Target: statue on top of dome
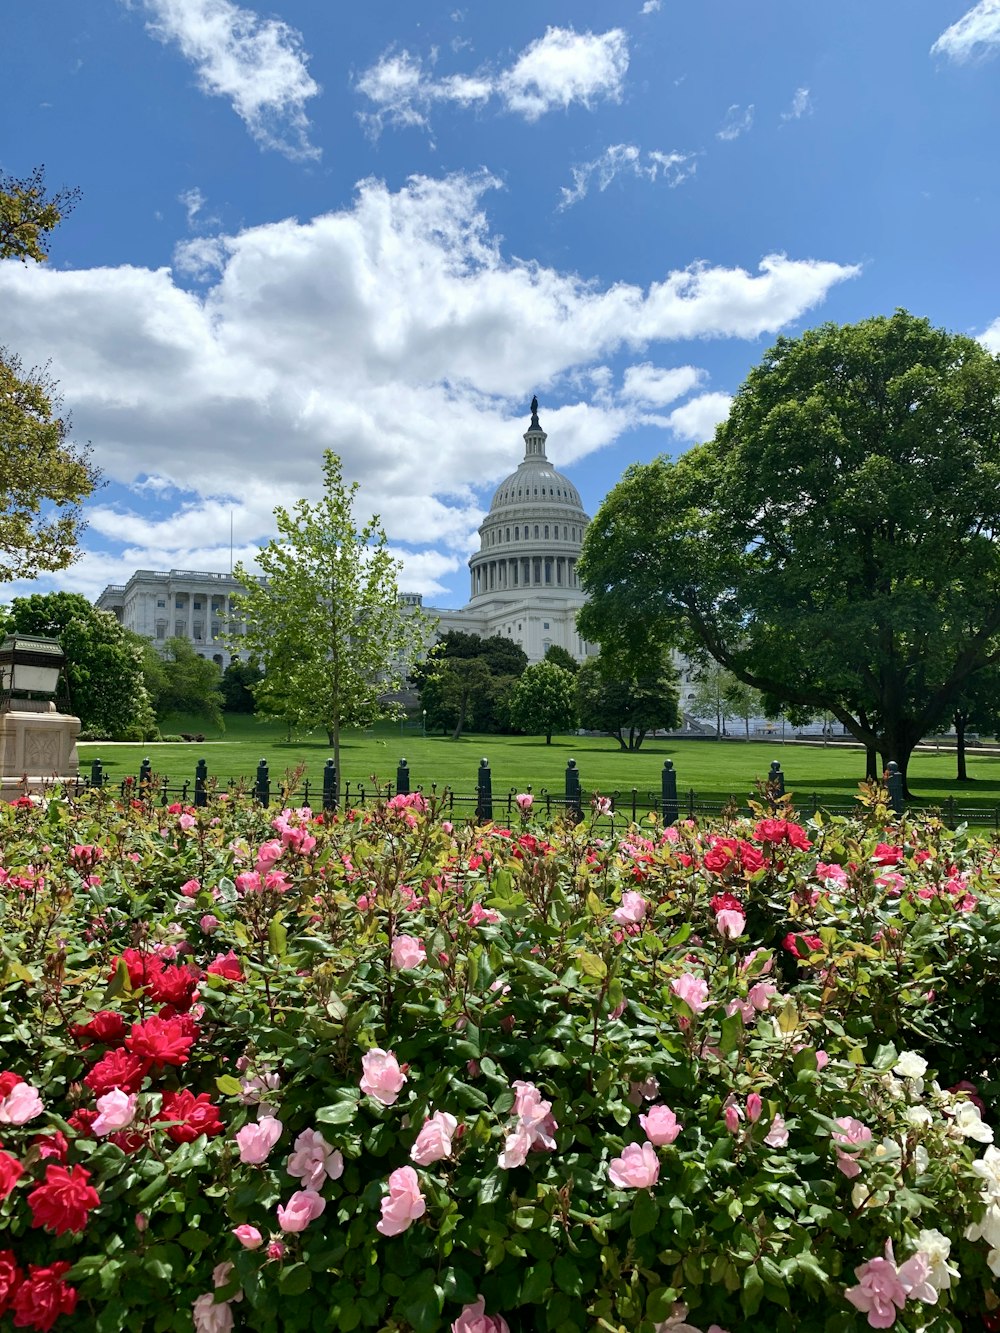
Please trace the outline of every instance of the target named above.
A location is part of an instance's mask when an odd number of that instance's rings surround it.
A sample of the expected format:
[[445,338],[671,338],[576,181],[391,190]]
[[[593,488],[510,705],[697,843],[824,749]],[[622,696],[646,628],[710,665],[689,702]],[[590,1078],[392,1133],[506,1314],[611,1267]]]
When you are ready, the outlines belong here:
[[530,429],[541,429],[538,417],[538,401],[537,396],[533,396],[530,406],[531,416]]

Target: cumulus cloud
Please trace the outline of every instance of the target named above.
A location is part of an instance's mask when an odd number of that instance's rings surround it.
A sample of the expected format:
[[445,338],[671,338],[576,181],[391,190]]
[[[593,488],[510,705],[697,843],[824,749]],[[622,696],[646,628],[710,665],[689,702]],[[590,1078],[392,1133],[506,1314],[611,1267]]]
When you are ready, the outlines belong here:
[[[362,183],[351,206],[302,222],[290,219],[213,238],[215,271],[204,286],[185,287],[173,271],[126,266],[71,270],[0,262],[0,298],[8,343],[29,365],[50,360],[81,439],[89,439],[112,492],[154,476],[181,493],[160,517],[137,512],[136,497],[103,494],[90,513],[94,532],[123,545],[117,580],[134,567],[228,567],[229,512],[241,551],[270,534],[272,507],[317,492],[324,448],[342,456],[345,475],[361,482],[364,511],[380,513],[392,543],[417,553],[427,547],[460,562],[473,547],[485,491],[520,462],[527,398],[538,389],[554,462],[565,464],[609,444],[644,417],[646,405],[664,403],[685,374],[694,389],[698,371],[632,365],[620,398],[608,392],[573,402],[572,379],[592,372],[606,384],[608,359],[682,339],[771,335],[823,301],[831,287],[855,275],[857,268],[826,260],[765,256],[755,272],[703,263],[668,272],[646,288],[622,282],[602,285],[569,272],[508,257],[489,224],[484,205],[492,178],[459,175],[441,180],[415,178],[396,193],[374,179]],[[60,578],[64,586],[108,567],[95,557]],[[676,432],[695,407],[677,408],[668,424]],[[546,391],[565,405],[545,407]]]
[[723,141],[733,141],[752,128],[754,117],[754,105],[750,104],[745,108],[741,108],[738,104],[734,104],[729,107],[722,127],[717,132],[716,137]]
[[321,153],[309,143],[309,125],[305,104],[321,90],[309,73],[301,34],[279,19],[265,18],[228,0],[140,0],[148,16],[147,30],[161,41],[176,45],[197,71],[199,85],[206,94],[227,98],[256,141],[264,148],[275,149],[294,159],[316,159]]
[[571,168],[573,187],[561,187],[560,210],[571,206],[585,197],[593,182],[602,193],[618,175],[625,174],[653,181],[662,178],[670,188],[676,187],[695,172],[697,163],[695,155],[655,150],[643,151],[634,144],[610,145],[599,157]]
[[647,362],[627,367],[623,375],[622,399],[648,407],[661,407],[683,396],[702,384],[706,377],[704,370],[688,365],[672,368],[662,368]]
[[680,440],[690,443],[702,442],[712,437],[717,426],[727,418],[733,400],[731,396],[722,392],[710,392],[696,397],[672,411],[668,417],[668,423],[675,436]]
[[578,33],[572,28],[548,27],[544,35],[525,48],[508,68],[495,72],[485,67],[476,72],[436,76],[432,58],[429,69],[422,59],[406,50],[386,52],[357,78],[355,88],[373,104],[375,110],[362,114],[362,121],[376,134],[388,123],[400,127],[426,126],[434,104],[451,103],[467,109],[497,98],[504,108],[533,122],[552,109],[565,109],[576,102],[589,108],[596,100],[620,100],[629,58],[626,34],[619,28],[602,34]]
[[1000,355],[1000,316],[979,336],[979,340],[993,355]]
[[796,120],[812,113],[810,90],[805,87],[798,87],[795,93],[791,105],[787,111],[782,113],[781,117],[782,121]]
[[662,0],[645,0],[640,12],[644,16],[658,12],[661,8]]
[[990,55],[1000,43],[1000,0],[981,0],[977,4],[941,34],[931,47],[931,53],[944,55],[958,62],[964,62],[977,56]]

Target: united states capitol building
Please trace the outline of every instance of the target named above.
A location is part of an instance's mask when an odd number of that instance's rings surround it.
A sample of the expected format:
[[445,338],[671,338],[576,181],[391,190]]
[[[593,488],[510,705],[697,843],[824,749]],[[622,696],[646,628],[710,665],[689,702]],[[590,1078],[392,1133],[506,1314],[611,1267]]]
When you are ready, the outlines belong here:
[[[586,601],[577,576],[577,564],[588,519],[575,486],[551,465],[545,450],[547,435],[539,423],[537,398],[532,400],[530,424],[523,437],[525,450],[520,466],[497,487],[487,516],[479,528],[480,548],[470,559],[470,600],[463,609],[422,608],[438,621],[438,635],[455,629],[484,636],[503,635],[521,646],[531,662],[541,661],[550,646],[559,645],[580,661],[598,649],[584,642],[576,630],[576,615]],[[226,644],[227,633],[240,631],[240,618],[231,600],[244,589],[231,574],[177,570],[163,571],[137,570],[124,585],[108,585],[97,600],[98,608],[111,611],[125,627],[161,646],[172,637],[186,638],[200,654],[225,668],[233,656]],[[422,606],[420,594],[402,593],[401,600],[405,605]]]

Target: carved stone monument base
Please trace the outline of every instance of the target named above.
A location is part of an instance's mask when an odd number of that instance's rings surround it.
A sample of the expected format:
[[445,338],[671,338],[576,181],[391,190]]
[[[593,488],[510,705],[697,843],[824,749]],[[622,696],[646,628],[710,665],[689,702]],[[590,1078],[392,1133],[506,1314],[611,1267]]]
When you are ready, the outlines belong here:
[[9,711],[0,712],[0,799],[10,802],[27,791],[35,794],[66,778],[77,778],[79,769],[76,739],[82,725],[79,718],[57,712],[53,703],[42,711],[19,711],[15,708]]

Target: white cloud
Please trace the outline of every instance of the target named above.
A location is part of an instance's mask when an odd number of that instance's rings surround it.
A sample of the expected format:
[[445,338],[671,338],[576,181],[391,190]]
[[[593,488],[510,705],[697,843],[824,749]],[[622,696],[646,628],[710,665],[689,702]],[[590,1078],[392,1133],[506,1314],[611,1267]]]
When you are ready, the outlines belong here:
[[728,415],[733,400],[730,395],[720,392],[701,394],[669,413],[668,424],[677,438],[686,442],[696,443],[711,439],[716,428]]
[[496,73],[485,68],[475,72],[437,77],[421,58],[406,50],[388,51],[359,76],[354,87],[374,105],[374,111],[362,115],[363,122],[376,134],[388,123],[400,127],[426,126],[434,104],[451,103],[467,108],[498,98],[506,109],[533,122],[549,111],[578,103],[588,107],[598,99],[620,100],[629,60],[627,38],[620,28],[602,34],[578,33],[572,28],[551,27],[521,52],[511,66]]
[[228,98],[256,141],[264,148],[276,149],[292,159],[319,158],[319,151],[309,143],[309,125],[304,106],[320,89],[308,72],[301,34],[277,18],[263,19],[256,13],[227,0],[141,0],[150,18],[146,28],[162,42],[176,44],[184,57],[196,67],[201,88],[206,94]]
[[599,190],[603,192],[620,173],[656,181],[661,176],[670,188],[676,187],[695,172],[697,163],[695,155],[676,152],[665,153],[659,150],[649,150],[644,153],[634,144],[610,145],[598,158],[570,168],[574,183],[572,187],[561,187],[560,210],[569,207],[586,197],[592,181],[596,181]]
[[[218,269],[206,286],[187,290],[170,270],[127,266],[72,270],[0,262],[0,300],[8,345],[30,365],[50,360],[81,439],[93,440],[95,460],[109,481],[128,487],[151,477],[182,492],[175,513],[153,518],[101,496],[89,513],[95,534],[123,547],[114,582],[136,567],[228,568],[230,508],[240,550],[270,534],[272,508],[317,492],[323,448],[342,455],[345,476],[360,481],[363,511],[380,513],[393,544],[416,550],[432,546],[449,559],[467,555],[482,515],[481,494],[519,463],[527,400],[538,389],[553,460],[565,464],[608,444],[645,417],[642,403],[666,398],[671,371],[631,366],[629,398],[580,389],[589,401],[573,401],[572,377],[592,375],[607,388],[609,357],[680,339],[771,335],[823,301],[832,286],[858,273],[854,266],[768,255],[754,272],[702,263],[668,273],[647,288],[621,282],[605,286],[571,273],[506,257],[482,209],[491,178],[458,176],[442,180],[416,178],[395,194],[379,181],[364,181],[350,207],[303,222],[290,219],[211,239]],[[60,577],[60,586],[108,574],[108,561],[96,556]],[[567,405],[546,409],[547,390]]]
[[997,318],[979,337],[979,341],[994,355],[1000,355],[1000,318]]
[[931,54],[941,54],[959,62],[964,62],[978,55],[989,55],[995,47],[1000,46],[1000,0],[982,0],[939,36],[931,48]]
[[646,362],[626,368],[623,379],[622,399],[648,407],[661,407],[683,396],[704,382],[706,371],[689,365],[672,368],[662,368]]
[[645,0],[640,13],[645,16],[658,12],[661,8],[662,0]]
[[185,207],[188,225],[193,226],[205,203],[205,199],[200,189],[194,187],[181,193],[178,197],[178,201]]
[[750,104],[744,109],[737,104],[733,104],[728,109],[725,121],[716,136],[719,140],[728,141],[735,140],[752,127],[754,116],[754,105]]
[[796,120],[812,113],[812,106],[809,88],[799,86],[796,90],[789,110],[781,114],[782,121]]

